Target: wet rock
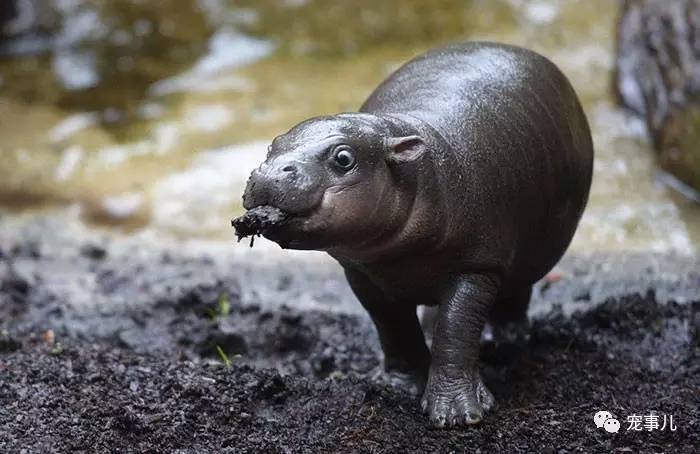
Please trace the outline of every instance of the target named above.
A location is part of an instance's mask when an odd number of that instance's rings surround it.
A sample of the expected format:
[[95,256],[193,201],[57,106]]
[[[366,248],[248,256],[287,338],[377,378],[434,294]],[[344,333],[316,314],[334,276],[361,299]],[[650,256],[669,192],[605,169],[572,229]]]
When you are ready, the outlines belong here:
[[[618,25],[616,73],[616,88],[621,102],[631,110],[645,119],[649,133],[659,156],[660,166],[689,186],[700,192],[700,55],[697,37],[700,32],[700,1],[696,0],[626,0],[624,4],[621,18]],[[700,201],[700,193],[686,190],[690,196]]]
[[12,246],[10,255],[14,257],[21,257],[32,258],[36,259],[41,257],[41,249],[40,245],[37,241],[32,240],[28,241],[23,241]]
[[3,267],[0,263],[0,327],[9,327],[17,317],[26,312],[29,308],[27,303],[31,289],[31,284],[30,280],[16,272],[11,265]]
[[0,333],[0,353],[6,353],[13,352],[20,349],[22,346],[20,342],[5,333]]
[[85,257],[95,260],[101,260],[105,258],[107,254],[107,250],[103,247],[98,245],[92,244],[87,244],[82,247],[80,253]]
[[29,280],[17,273],[14,269],[10,268],[9,272],[2,279],[0,283],[0,291],[12,297],[16,300],[21,300],[27,297],[30,290],[30,285]]

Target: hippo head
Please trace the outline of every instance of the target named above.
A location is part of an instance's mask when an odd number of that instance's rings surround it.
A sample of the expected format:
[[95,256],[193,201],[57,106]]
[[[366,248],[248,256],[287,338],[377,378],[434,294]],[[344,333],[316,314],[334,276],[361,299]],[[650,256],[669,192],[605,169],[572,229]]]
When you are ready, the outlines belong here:
[[257,207],[272,206],[284,212],[285,220],[265,230],[262,235],[286,248],[327,250],[366,245],[400,228],[408,215],[414,194],[407,197],[405,184],[408,179],[400,175],[406,172],[397,172],[397,167],[407,168],[422,156],[426,147],[423,139],[416,135],[391,134],[391,126],[379,117],[369,114],[354,113],[312,118],[299,124],[286,133],[275,138],[270,147],[266,159],[250,176],[243,198],[245,208],[249,210]]

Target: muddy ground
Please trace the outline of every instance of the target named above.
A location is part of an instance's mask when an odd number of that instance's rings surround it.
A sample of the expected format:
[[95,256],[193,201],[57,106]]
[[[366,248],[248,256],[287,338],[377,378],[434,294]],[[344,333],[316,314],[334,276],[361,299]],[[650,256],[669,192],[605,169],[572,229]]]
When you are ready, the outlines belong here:
[[[480,426],[454,430],[429,429],[413,395],[385,385],[380,378],[380,350],[370,321],[357,307],[337,271],[325,263],[252,261],[253,256],[199,253],[87,235],[78,240],[59,225],[33,223],[19,228],[0,228],[0,452],[484,452],[696,452],[700,446],[700,262],[699,258],[638,254],[568,257],[535,293],[530,337],[521,343],[484,344],[485,377],[499,404]],[[678,430],[629,431],[626,417],[651,413],[672,416]],[[620,432],[613,435],[595,427],[592,414],[605,408],[622,421]]]

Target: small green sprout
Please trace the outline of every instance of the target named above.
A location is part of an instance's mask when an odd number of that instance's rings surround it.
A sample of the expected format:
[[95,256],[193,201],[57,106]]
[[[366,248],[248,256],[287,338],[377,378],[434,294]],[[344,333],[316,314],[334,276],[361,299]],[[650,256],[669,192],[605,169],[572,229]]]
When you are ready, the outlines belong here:
[[231,310],[231,304],[230,302],[227,294],[222,294],[219,299],[218,302],[218,308],[219,316],[221,317],[225,317],[229,315]]
[[53,347],[51,351],[51,354],[54,355],[60,355],[63,351],[64,349],[61,343],[59,342],[57,342]]
[[225,318],[230,314],[231,310],[231,304],[228,295],[224,293],[220,295],[218,300],[216,309],[207,309],[207,313],[208,313],[212,320],[216,320],[220,318]]
[[230,360],[228,355],[223,350],[220,345],[216,345],[216,350],[225,365],[227,369],[230,369],[232,366],[231,360]]

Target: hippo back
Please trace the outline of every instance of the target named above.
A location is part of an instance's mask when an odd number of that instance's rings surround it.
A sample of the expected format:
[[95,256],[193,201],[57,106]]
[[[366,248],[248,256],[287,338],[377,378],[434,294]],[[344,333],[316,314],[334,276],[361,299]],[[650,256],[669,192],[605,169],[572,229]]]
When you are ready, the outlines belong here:
[[468,265],[496,267],[506,274],[528,282],[538,279],[556,263],[569,245],[587,200],[592,174],[593,146],[586,118],[570,83],[552,62],[537,53],[517,47],[491,43],[476,42],[454,45],[426,53],[403,65],[376,89],[359,110],[379,115],[400,115],[428,126],[449,145],[448,150],[431,150],[438,180],[433,183],[442,188],[453,212],[436,214],[450,222],[451,241],[471,241],[464,254],[481,262]]

